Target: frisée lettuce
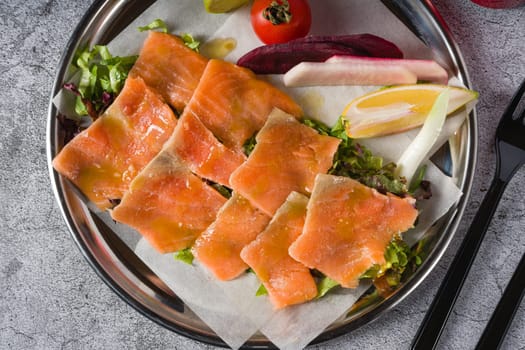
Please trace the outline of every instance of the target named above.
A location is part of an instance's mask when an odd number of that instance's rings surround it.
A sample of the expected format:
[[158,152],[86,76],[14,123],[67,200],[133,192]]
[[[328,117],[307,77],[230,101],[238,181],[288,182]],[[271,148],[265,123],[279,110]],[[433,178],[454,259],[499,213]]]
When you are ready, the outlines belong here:
[[342,140],[334,157],[334,161],[332,166],[328,173],[334,175],[350,177],[358,181],[383,193],[389,192],[403,197],[409,193],[405,178],[395,175],[396,165],[393,163],[383,164],[383,158],[373,155],[371,151],[358,143],[347,135],[345,129],[346,120],[340,117],[335,125],[331,128],[318,121],[310,119],[303,120],[303,123],[317,130],[320,134],[332,136]]

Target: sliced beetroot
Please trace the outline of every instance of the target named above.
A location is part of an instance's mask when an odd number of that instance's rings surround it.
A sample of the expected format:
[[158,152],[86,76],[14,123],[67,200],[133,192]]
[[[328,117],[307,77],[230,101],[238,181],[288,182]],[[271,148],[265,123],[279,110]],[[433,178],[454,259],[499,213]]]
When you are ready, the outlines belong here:
[[238,60],[237,64],[250,69],[258,74],[281,74],[286,72],[291,68],[301,62],[322,62],[334,55],[362,55],[363,53],[346,46],[330,42],[323,43],[288,43],[262,46],[251,51],[246,54]]
[[344,61],[340,62],[303,62],[298,64],[289,70],[284,76],[284,82],[286,86],[298,87],[303,86],[342,85],[384,85],[407,84],[415,84],[417,81],[417,76],[412,72],[406,68],[399,65],[387,65],[362,62],[363,63],[351,63]]
[[353,48],[357,51],[362,52],[364,56],[391,58],[403,58],[403,53],[395,44],[385,39],[375,35],[369,34],[353,34],[349,35],[325,36],[308,36],[303,38],[295,39],[294,42],[313,43],[328,42],[332,42]]
[[249,52],[239,59],[237,64],[250,69],[259,74],[282,74],[286,72],[291,68],[301,62],[321,62],[333,56],[343,56],[347,55],[358,56],[386,57],[401,58],[403,53],[392,43],[381,38],[370,34],[358,34],[356,35],[328,36],[310,36],[298,39],[282,44],[276,44],[261,46]]

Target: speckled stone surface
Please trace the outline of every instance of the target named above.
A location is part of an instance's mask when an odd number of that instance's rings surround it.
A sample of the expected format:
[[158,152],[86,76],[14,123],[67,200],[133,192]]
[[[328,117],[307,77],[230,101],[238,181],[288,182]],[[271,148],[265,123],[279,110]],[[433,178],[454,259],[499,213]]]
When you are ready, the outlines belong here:
[[[0,231],[0,349],[209,349],[213,348],[176,335],[142,316],[120,299],[99,279],[86,262],[70,237],[51,191],[45,153],[45,129],[50,90],[60,56],[74,27],[91,2],[76,0],[15,0],[0,2],[0,95]],[[347,335],[313,348],[318,349],[407,349],[470,222],[490,183],[494,169],[493,135],[500,116],[507,102],[525,75],[525,7],[509,10],[492,10],[479,7],[466,0],[435,0],[435,4],[450,28],[462,51],[474,88],[482,94],[477,108],[479,121],[479,154],[474,184],[468,207],[455,239],[432,274],[403,302],[378,320]],[[441,340],[439,349],[469,349],[473,348],[525,248],[525,169],[521,169],[509,185]],[[525,305],[521,305],[504,344],[503,349],[525,349]]]

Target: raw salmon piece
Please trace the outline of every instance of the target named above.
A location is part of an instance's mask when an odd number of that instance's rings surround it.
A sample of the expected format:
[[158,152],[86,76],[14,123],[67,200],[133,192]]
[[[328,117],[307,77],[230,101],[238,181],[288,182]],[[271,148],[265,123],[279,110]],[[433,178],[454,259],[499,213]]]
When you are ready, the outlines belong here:
[[257,144],[245,163],[234,172],[230,178],[230,182],[234,190],[251,201],[253,205],[257,207],[270,216],[278,209],[293,190],[308,195],[313,188],[315,177],[318,173],[325,173],[331,167],[334,155],[340,142],[337,138],[318,134],[315,130],[297,121],[294,117],[275,108],[270,115],[267,122],[256,137]]
[[287,95],[268,83],[257,79],[255,75],[249,70],[221,60],[210,60],[203,74],[200,82],[187,108],[198,117],[209,130],[228,147],[240,151],[244,142],[262,128],[269,114],[275,106],[299,118],[302,114],[301,108]]
[[202,177],[225,186],[230,187],[229,178],[232,172],[238,168],[247,158],[243,153],[233,151],[227,148],[217,140],[209,130],[191,113],[184,112],[180,119],[170,140],[170,145],[193,172]]
[[257,236],[266,226],[271,218],[266,215],[251,205],[249,201],[234,192],[232,196],[220,211],[217,216],[216,220],[206,229],[196,241],[192,249],[194,256],[204,265],[220,280],[230,280],[238,276],[246,270],[248,266],[240,257],[241,250],[249,243],[254,240]]
[[193,174],[175,154],[165,149],[133,180],[129,190],[122,199],[121,203],[111,211],[111,215],[114,220],[136,228],[160,253],[174,252],[189,247],[206,227],[213,222],[218,211],[226,201],[224,197]]
[[152,31],[150,31],[148,37],[144,43],[137,60],[129,74],[131,76],[139,76],[145,81],[147,85],[154,89],[166,99],[166,101],[180,113],[190,100],[207,63],[207,59],[186,46],[182,40],[174,35]]
[[400,198],[390,194],[384,195],[350,178],[319,174],[316,179],[315,186],[308,205],[305,226],[302,234],[290,247],[289,252],[292,257],[309,267],[317,269],[329,277],[337,281],[344,287],[353,288],[358,285],[360,276],[373,265],[385,263],[384,253],[387,246],[394,236],[403,232],[412,227],[418,214],[412,198]]
[[290,257],[288,250],[289,246],[300,236],[305,221],[308,198],[296,192],[291,192],[286,201],[278,210],[270,223],[263,232],[258,235],[256,239],[241,250],[241,257],[254,271],[267,290],[271,301],[276,309],[282,308],[286,306],[305,302],[317,296],[317,286],[309,270],[306,266]]
[[54,168],[61,174],[70,180],[94,203],[101,209],[106,209],[112,206],[109,200],[121,198],[132,180],[160,151],[162,147],[174,130],[177,121],[170,107],[164,103],[158,95],[147,87],[141,78],[128,78],[121,92],[112,104],[101,117],[67,144],[63,148],[53,161]]

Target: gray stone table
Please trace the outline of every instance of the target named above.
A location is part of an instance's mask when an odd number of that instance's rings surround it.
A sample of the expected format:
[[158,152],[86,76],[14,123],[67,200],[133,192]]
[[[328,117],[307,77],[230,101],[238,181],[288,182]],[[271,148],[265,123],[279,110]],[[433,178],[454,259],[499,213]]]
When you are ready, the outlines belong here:
[[[14,0],[0,2],[0,112],[0,349],[209,349],[213,348],[174,334],[142,316],[113,293],[90,268],[71,239],[51,191],[45,155],[45,129],[50,90],[60,56],[73,29],[91,1],[77,0]],[[477,108],[479,121],[479,154],[474,183],[467,210],[456,237],[432,274],[403,302],[378,320],[347,335],[313,348],[318,349],[404,349],[408,347],[471,220],[490,183],[494,169],[493,137],[500,115],[513,93],[525,76],[525,7],[509,10],[492,10],[479,7],[466,0],[435,0],[435,4],[452,31],[463,53],[474,88],[482,94]],[[508,187],[440,343],[441,349],[472,349],[525,249],[525,169],[521,169]],[[505,349],[525,349],[525,305],[521,305],[504,345]]]

